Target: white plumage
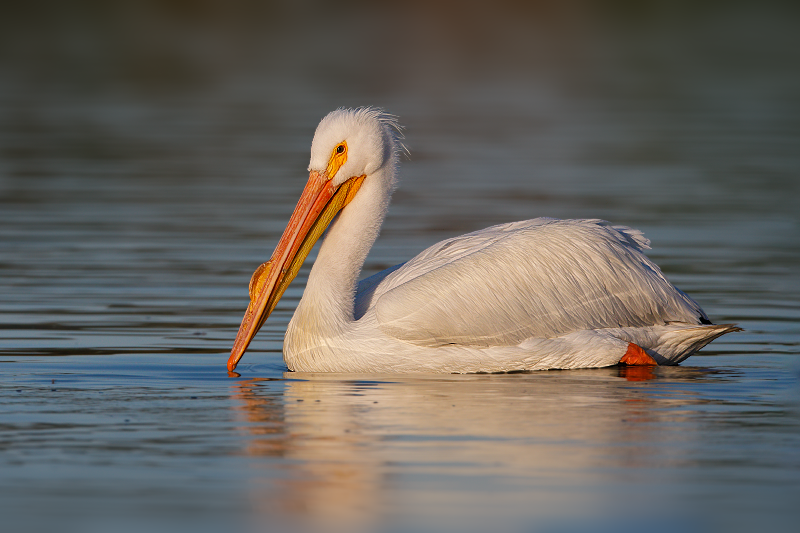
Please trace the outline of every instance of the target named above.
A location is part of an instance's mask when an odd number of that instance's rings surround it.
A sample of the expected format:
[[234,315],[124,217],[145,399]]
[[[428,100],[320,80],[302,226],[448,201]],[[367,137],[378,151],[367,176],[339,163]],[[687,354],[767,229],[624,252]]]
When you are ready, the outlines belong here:
[[251,300],[228,364],[232,371],[260,326],[268,316],[315,241],[333,219],[310,275],[304,295],[287,329],[283,354],[289,370],[357,372],[487,372],[609,366],[623,362],[676,364],[721,335],[739,329],[732,325],[712,325],[698,304],[667,281],[658,267],[641,252],[650,245],[640,231],[599,220],[559,220],[542,218],[500,225],[439,242],[409,261],[356,283],[361,267],[379,231],[395,184],[398,155],[402,149],[396,119],[374,108],[337,109],[322,120],[312,142],[309,183],[271,260],[257,270],[251,282]]

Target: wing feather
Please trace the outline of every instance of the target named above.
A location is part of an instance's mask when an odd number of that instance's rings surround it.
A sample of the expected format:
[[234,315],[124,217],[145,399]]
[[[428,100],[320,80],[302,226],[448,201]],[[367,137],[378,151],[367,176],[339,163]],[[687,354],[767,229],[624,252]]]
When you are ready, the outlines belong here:
[[598,220],[571,220],[536,219],[497,226],[441,242],[426,250],[405,264],[362,281],[356,303],[357,317],[374,305],[379,326],[386,335],[426,347],[453,344],[480,346],[515,345],[531,337],[550,338],[581,330],[649,326],[674,322],[699,323],[706,316],[696,303],[668,282],[659,269],[641,251],[650,244],[640,231]]

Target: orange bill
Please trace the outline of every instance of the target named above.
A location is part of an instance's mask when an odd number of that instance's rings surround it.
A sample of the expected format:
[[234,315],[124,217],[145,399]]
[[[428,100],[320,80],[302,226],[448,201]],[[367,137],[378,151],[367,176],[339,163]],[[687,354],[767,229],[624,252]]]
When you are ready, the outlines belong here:
[[260,265],[251,278],[249,290],[250,294],[250,302],[241,323],[227,366],[229,371],[233,371],[256,334],[272,312],[287,288],[296,275],[315,243],[339,211],[351,201],[365,179],[364,175],[350,178],[337,187],[333,185],[329,170],[335,171],[339,168],[329,169],[322,172],[312,170],[307,184],[284,232],[270,260]]

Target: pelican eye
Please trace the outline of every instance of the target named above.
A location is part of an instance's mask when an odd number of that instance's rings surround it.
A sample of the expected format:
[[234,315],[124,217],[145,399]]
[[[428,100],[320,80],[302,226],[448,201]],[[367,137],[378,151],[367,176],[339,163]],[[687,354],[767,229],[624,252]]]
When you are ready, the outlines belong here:
[[336,145],[333,150],[330,157],[327,168],[327,174],[329,178],[333,178],[341,167],[344,165],[347,159],[347,145],[346,141],[342,141]]

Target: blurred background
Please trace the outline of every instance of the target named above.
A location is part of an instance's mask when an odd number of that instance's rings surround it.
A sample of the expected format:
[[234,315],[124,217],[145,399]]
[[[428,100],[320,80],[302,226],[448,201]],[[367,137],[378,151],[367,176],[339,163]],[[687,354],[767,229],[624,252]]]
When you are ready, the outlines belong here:
[[[326,520],[331,494],[340,492],[341,465],[352,466],[351,519],[371,529],[385,523],[359,507],[366,497],[387,502],[391,515],[415,517],[427,531],[466,509],[532,529],[534,513],[556,520],[599,494],[648,495],[684,511],[688,499],[751,512],[753,523],[791,530],[797,522],[800,304],[800,8],[796,2],[748,1],[365,1],[76,0],[15,2],[0,14],[0,327],[2,504],[57,527],[35,512],[46,501],[51,512],[95,513],[102,506],[203,517],[209,509],[246,510],[244,490],[258,507],[290,485],[288,513],[316,508]],[[409,152],[385,227],[365,267],[366,275],[407,259],[436,241],[488,225],[533,217],[600,218],[640,228],[654,241],[650,255],[674,283],[697,299],[716,323],[738,322],[747,332],[722,338],[679,368],[657,370],[635,383],[615,370],[514,376],[467,377],[442,384],[376,377],[370,381],[285,377],[280,344],[309,269],[306,265],[240,365],[242,379],[226,377],[224,365],[247,301],[249,274],[270,255],[305,182],[310,142],[317,123],[332,108],[373,104],[401,117]],[[560,397],[572,409],[570,418],[526,407],[530,397],[540,406]],[[333,401],[337,424],[315,423],[318,398]],[[464,409],[446,425],[438,417],[450,403]],[[92,527],[121,526],[113,514]],[[343,442],[340,427],[354,429]],[[520,406],[513,418],[502,408]]]
[[[413,163],[435,155],[430,136],[449,136],[448,143],[463,143],[461,136],[486,144],[459,157],[463,164],[499,175],[509,157],[528,163],[543,161],[545,170],[530,167],[524,179],[548,175],[547,164],[558,157],[581,157],[604,167],[630,160],[669,165],[682,152],[730,188],[757,194],[762,185],[789,187],[778,175],[783,164],[795,163],[798,113],[798,10],[792,2],[655,1],[473,2],[297,2],[151,0],[24,2],[6,8],[0,24],[3,198],[12,197],[23,178],[49,178],[80,162],[106,174],[106,185],[156,175],[162,180],[237,178],[258,171],[242,159],[260,155],[273,166],[287,159],[296,135],[305,143],[320,117],[337,106],[379,105],[400,116],[408,130]],[[103,163],[124,160],[133,167],[106,172]],[[729,160],[725,168],[709,164],[712,159]],[[577,153],[558,153],[580,143]]]
[[[401,117],[411,158],[401,168],[401,186],[366,274],[405,260],[440,239],[493,224],[539,216],[601,218],[642,228],[654,242],[653,256],[683,290],[710,290],[705,305],[715,304],[708,280],[681,279],[681,274],[705,272],[729,291],[762,291],[766,279],[784,296],[792,283],[774,276],[796,270],[800,178],[800,11],[793,2],[699,1],[428,2],[202,1],[162,0],[27,2],[6,7],[0,21],[0,224],[6,305],[0,312],[11,330],[24,325],[38,334],[9,347],[15,354],[112,352],[126,342],[82,337],[41,342],[52,330],[75,330],[78,307],[93,327],[114,317],[134,331],[142,324],[129,310],[161,314],[164,309],[193,318],[164,325],[190,327],[204,314],[202,324],[215,330],[237,326],[250,272],[267,257],[303,187],[311,137],[319,118],[338,106],[378,105]],[[711,308],[720,320],[737,321],[734,312]],[[673,260],[674,244],[690,255],[690,261]],[[285,323],[273,321],[278,343]],[[725,278],[734,271],[748,280]]]

